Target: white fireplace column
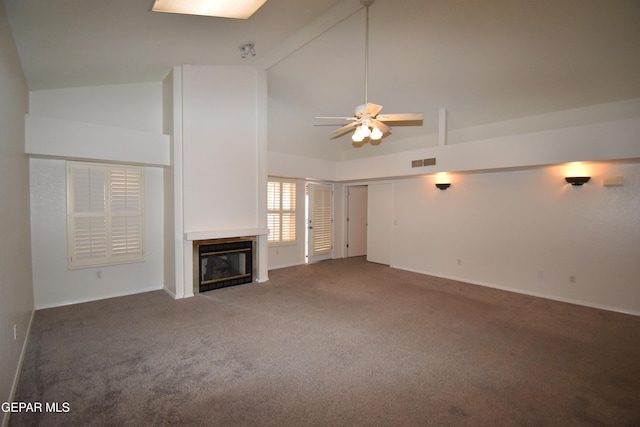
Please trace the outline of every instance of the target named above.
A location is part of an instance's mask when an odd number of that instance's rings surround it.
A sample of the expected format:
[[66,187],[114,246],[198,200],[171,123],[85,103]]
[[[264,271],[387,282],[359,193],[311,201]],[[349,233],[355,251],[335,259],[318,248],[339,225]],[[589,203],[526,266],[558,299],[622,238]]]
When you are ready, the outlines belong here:
[[[256,236],[256,281],[261,282],[268,280],[266,212],[266,188],[267,178],[266,155],[266,89],[264,72],[249,66],[224,67],[184,65],[173,69],[171,124],[173,134],[172,195],[167,202],[172,205],[175,272],[175,298],[193,297],[193,240]],[[166,254],[165,263],[171,255],[170,249]]]

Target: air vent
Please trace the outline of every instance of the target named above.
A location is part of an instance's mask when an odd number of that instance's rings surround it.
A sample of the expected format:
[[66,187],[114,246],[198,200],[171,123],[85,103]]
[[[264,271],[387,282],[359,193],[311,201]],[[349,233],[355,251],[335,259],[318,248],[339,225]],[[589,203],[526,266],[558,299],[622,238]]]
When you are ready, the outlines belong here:
[[411,165],[412,168],[428,166],[432,166],[436,164],[436,158],[429,158],[427,159],[412,160]]

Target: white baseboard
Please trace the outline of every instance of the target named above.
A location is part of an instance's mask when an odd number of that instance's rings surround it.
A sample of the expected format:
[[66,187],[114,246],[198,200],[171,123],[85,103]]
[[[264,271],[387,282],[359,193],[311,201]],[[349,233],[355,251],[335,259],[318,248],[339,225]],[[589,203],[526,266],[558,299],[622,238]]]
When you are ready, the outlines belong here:
[[167,287],[163,287],[163,291],[164,291],[174,299],[178,299],[176,293],[168,288]]
[[284,268],[293,267],[302,265],[306,265],[305,264],[304,262],[295,262],[291,263],[273,266],[269,266],[268,271],[276,270]]
[[147,287],[134,290],[104,295],[97,297],[88,297],[65,301],[57,303],[40,305],[36,305],[36,310],[59,307],[95,301],[119,297],[160,290],[164,288],[160,285],[160,286]]
[[[25,335],[23,344],[14,376],[9,399],[10,402],[14,401],[15,395],[19,381],[21,372],[23,365],[29,340],[31,329],[33,322],[35,314],[36,309],[33,309],[30,318]],[[9,422],[11,412],[6,412],[3,417],[2,424],[3,427],[7,427]]]
[[636,316],[640,316],[640,311],[631,310],[623,308],[598,304],[587,301],[568,298],[553,295],[497,285],[490,283],[472,280],[465,278],[450,276],[424,271],[397,266],[390,266],[393,268],[412,272],[461,282],[510,292],[537,297],[572,304],[609,311],[632,315]]

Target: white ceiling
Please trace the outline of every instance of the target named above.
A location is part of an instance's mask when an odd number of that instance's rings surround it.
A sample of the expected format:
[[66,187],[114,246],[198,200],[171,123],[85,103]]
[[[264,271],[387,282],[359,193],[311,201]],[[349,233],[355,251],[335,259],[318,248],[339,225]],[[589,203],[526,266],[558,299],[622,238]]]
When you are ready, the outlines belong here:
[[[161,81],[174,64],[254,65],[268,70],[269,112],[269,150],[336,159],[410,149],[424,144],[437,129],[439,108],[448,108],[449,128],[454,129],[633,98],[640,98],[640,0],[377,0],[370,8],[369,101],[383,105],[383,113],[425,112],[424,125],[417,127],[396,126],[379,147],[353,148],[348,135],[330,141],[328,134],[335,127],[314,125],[331,122],[315,120],[315,116],[350,116],[355,106],[364,102],[364,55],[365,13],[358,0],[269,0],[250,20],[237,20],[149,12],[153,0],[3,0],[30,90],[110,84]],[[256,44],[257,57],[241,59],[238,47],[249,40]]]

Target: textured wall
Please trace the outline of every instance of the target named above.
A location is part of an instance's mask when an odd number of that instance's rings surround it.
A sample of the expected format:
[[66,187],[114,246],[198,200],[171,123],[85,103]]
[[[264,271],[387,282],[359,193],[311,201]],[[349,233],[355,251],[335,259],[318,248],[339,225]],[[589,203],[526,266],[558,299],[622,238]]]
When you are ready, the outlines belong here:
[[[394,229],[392,265],[400,268],[584,304],[640,314],[640,289],[637,284],[640,273],[640,163],[595,163],[583,165],[581,173],[593,177],[590,182],[580,187],[573,187],[564,181],[565,175],[572,174],[570,166],[558,166],[522,171],[450,175],[451,188],[442,192],[434,187],[434,177],[395,181],[394,186]],[[619,187],[604,187],[604,177],[624,176],[624,185]]]
[[[32,158],[30,162],[31,222],[33,245],[33,270],[35,302],[37,309],[163,288],[163,250],[164,218],[163,197],[164,185],[162,168],[145,167],[145,189],[146,247],[145,262],[75,270],[67,270],[66,253],[66,193],[65,160],[55,158]],[[103,129],[106,135],[113,129],[130,129],[133,134],[137,132],[154,135],[162,135],[162,85],[158,83],[136,84],[62,89],[31,92],[29,112],[40,117],[50,117],[79,123],[86,122],[96,133]],[[95,152],[95,158],[99,158],[110,150],[116,150],[118,158],[135,160],[132,148],[120,147]],[[106,140],[105,134],[95,134],[93,138]]]
[[[28,99],[27,88],[10,31],[7,23],[3,4],[0,1],[0,94],[0,175],[0,292],[1,296],[0,301],[0,401],[6,401],[10,399],[12,387],[33,309],[33,294],[31,268],[29,227],[29,176],[28,161],[24,152],[24,115],[27,111]],[[18,333],[14,340],[14,324]]]

